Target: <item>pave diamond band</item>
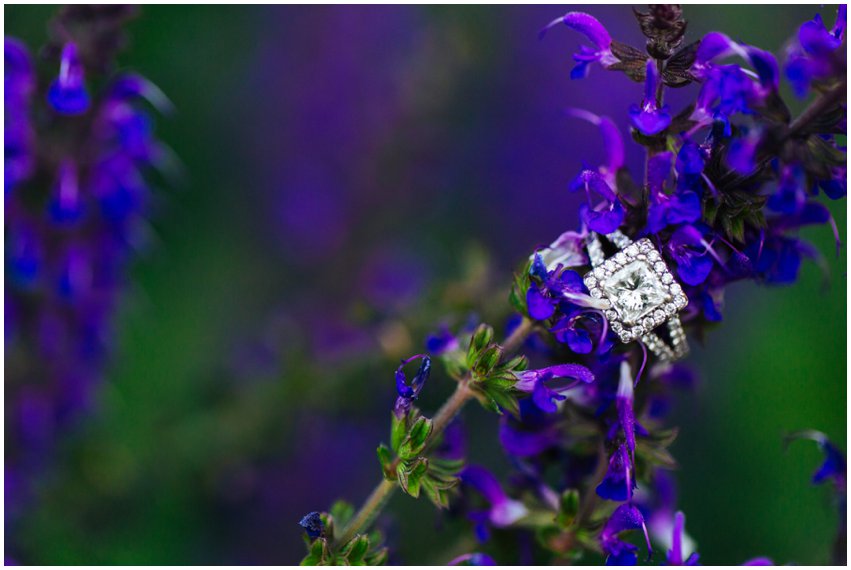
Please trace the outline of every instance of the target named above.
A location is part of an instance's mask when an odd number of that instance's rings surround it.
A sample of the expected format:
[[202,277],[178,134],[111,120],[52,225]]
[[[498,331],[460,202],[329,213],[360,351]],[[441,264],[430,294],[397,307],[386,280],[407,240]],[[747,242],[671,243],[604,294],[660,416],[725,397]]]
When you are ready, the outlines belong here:
[[[682,358],[689,350],[678,312],[689,303],[680,285],[672,275],[659,252],[647,237],[634,242],[620,231],[605,235],[607,239],[621,250],[607,259],[598,235],[590,231],[587,247],[592,269],[583,277],[592,297],[608,300],[611,307],[604,312],[612,329],[624,344],[638,339],[663,361],[670,361]],[[666,322],[670,338],[670,345],[653,331]]]

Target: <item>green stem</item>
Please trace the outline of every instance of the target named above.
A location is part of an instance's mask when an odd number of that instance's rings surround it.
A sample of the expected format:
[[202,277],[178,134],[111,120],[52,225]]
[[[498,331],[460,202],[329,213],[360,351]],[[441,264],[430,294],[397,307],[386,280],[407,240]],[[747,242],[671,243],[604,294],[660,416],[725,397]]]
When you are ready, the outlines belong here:
[[[370,525],[381,511],[398,486],[395,481],[383,479],[374,489],[356,514],[346,526],[335,543],[336,547],[344,545]],[[452,420],[460,411],[473,394],[469,387],[470,378],[468,374],[459,381],[454,392],[440,408],[432,420],[432,429],[426,449],[430,448],[433,442],[439,441],[441,435]],[[516,350],[533,330],[534,324],[527,317],[521,323],[504,342],[502,346],[506,355]]]

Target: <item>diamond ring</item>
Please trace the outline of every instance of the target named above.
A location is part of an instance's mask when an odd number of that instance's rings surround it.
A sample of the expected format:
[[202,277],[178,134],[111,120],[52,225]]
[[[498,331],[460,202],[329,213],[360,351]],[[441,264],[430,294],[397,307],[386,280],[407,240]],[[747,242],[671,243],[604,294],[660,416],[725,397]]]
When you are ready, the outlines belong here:
[[[663,260],[662,256],[649,239],[643,238],[634,243],[620,231],[615,231],[605,237],[621,250],[606,260],[598,234],[589,232],[587,246],[592,269],[583,277],[592,297],[608,301],[609,308],[604,311],[612,329],[625,344],[638,339],[663,361],[672,361],[682,358],[688,351],[688,345],[678,314],[688,303],[688,299]],[[652,331],[666,322],[670,343]]]

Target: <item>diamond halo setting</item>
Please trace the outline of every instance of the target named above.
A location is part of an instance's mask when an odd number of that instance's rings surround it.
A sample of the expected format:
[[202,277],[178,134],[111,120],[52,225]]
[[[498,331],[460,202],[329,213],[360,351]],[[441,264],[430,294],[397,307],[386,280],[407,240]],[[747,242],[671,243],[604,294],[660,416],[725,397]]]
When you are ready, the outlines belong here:
[[650,331],[670,320],[678,320],[676,314],[688,304],[687,298],[662,259],[661,255],[649,239],[645,238],[629,245],[587,274],[583,280],[594,298],[606,298],[613,307],[605,313],[612,329],[624,343],[639,339],[661,343],[661,339]]

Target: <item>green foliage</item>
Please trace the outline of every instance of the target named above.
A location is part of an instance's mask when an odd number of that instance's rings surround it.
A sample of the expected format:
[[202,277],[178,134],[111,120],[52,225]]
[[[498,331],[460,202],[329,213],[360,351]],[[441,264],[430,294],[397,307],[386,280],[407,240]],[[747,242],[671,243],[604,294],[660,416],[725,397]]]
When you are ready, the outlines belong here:
[[493,328],[483,323],[473,334],[467,356],[467,364],[472,372],[472,379],[470,385],[480,403],[487,409],[500,414],[504,410],[514,415],[519,415],[519,406],[517,400],[519,392],[514,389],[516,381],[515,373],[526,369],[527,361],[524,356],[517,356],[505,362],[501,362],[504,352],[501,346],[493,342]]
[[531,266],[531,261],[527,261],[520,273],[515,274],[509,298],[512,307],[520,313],[524,315],[528,314],[527,310],[526,299],[527,293],[530,286],[530,277],[529,273]]
[[308,552],[300,564],[304,566],[345,566],[382,565],[386,563],[387,555],[387,548],[382,546],[383,538],[380,532],[373,532],[368,535],[358,534],[340,547],[334,545],[335,529],[345,527],[354,515],[354,508],[351,504],[344,501],[337,501],[331,508],[328,513],[320,513],[324,526],[324,533],[319,537],[313,540],[305,533],[304,537]]

